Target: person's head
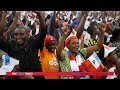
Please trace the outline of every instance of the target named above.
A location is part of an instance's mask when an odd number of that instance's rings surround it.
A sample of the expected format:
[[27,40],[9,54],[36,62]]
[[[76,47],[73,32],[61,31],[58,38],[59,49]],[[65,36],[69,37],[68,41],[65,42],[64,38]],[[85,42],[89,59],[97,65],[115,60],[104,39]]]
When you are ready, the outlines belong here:
[[90,18],[88,18],[87,21],[91,22],[92,19]]
[[46,18],[46,19],[50,19],[51,17],[51,15],[49,13]]
[[78,25],[79,22],[77,18],[74,18],[72,21],[71,25],[76,25],[74,26]]
[[25,43],[28,37],[28,33],[26,29],[23,27],[19,27],[15,30],[14,35],[14,37],[18,45],[19,44],[21,45]]
[[117,29],[116,27],[116,29],[112,31],[112,35],[111,39],[112,41],[117,40],[119,40],[120,38],[120,29],[119,28]]
[[90,24],[90,25],[97,26],[98,26],[98,23],[96,21],[92,21]]
[[109,34],[111,34],[112,30],[112,27],[110,22],[106,22],[105,24],[106,28],[106,32]]
[[87,32],[92,36],[93,36],[99,35],[99,31],[100,32],[98,28],[96,28],[98,27],[94,25],[90,25],[87,29]]
[[56,19],[55,22],[55,28],[59,28],[61,23],[59,19]]
[[68,18],[67,18],[63,21],[68,22]]
[[49,52],[54,53],[54,52],[56,48],[56,43],[57,45],[56,40],[53,36],[50,35],[48,36],[44,39],[44,45],[46,48],[46,50],[47,48]]
[[118,79],[120,79],[120,60],[119,58],[116,62],[116,66],[115,73]]
[[65,46],[73,53],[77,53],[79,49],[79,41],[77,37],[75,36],[68,36],[68,37],[65,42]]
[[31,31],[32,30],[36,29],[36,23],[35,22],[31,25],[30,29],[31,27]]

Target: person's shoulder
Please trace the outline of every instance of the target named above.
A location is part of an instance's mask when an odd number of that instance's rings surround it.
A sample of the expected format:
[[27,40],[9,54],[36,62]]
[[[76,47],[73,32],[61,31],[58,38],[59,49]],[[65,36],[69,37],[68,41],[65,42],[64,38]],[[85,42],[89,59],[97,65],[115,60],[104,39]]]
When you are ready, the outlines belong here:
[[28,40],[31,41],[35,40],[35,37],[34,36],[30,36],[29,35]]
[[10,44],[12,44],[16,43],[15,39],[12,38],[8,40],[9,45]]

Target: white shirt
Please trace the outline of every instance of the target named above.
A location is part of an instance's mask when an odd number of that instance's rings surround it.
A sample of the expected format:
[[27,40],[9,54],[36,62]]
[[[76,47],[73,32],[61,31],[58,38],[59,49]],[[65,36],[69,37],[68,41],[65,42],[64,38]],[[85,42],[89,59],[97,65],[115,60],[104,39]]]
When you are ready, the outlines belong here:
[[88,21],[86,21],[84,27],[86,29],[90,26],[90,22]]
[[89,33],[87,31],[83,31],[84,36],[85,34],[84,39],[84,44],[87,45],[88,45],[89,39],[91,37]]

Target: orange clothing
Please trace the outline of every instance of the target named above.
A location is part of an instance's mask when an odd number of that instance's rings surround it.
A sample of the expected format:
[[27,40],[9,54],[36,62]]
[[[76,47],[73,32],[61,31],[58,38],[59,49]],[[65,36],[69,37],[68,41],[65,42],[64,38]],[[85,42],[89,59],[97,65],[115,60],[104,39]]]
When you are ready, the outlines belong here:
[[[39,49],[39,51],[40,59],[42,67],[43,72],[59,72],[59,65],[54,53],[49,52],[45,47],[44,47],[41,53]],[[45,76],[45,79],[59,79],[59,76]]]

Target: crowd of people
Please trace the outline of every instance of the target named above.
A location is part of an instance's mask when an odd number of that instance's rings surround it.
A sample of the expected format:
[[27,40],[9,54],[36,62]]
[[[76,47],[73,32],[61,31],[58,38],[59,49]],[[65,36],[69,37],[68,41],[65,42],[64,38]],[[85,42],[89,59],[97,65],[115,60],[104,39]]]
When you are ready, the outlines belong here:
[[[14,67],[13,71],[20,72],[89,72],[89,70],[84,68],[82,63],[86,62],[89,57],[95,52],[99,58],[100,59],[102,68],[96,72],[114,72],[114,76],[107,76],[109,75],[96,77],[88,75],[78,76],[76,77],[75,75],[71,76],[67,75],[43,76],[15,76],[11,77],[7,76],[0,76],[1,79],[119,79],[120,77],[120,41],[120,11],[0,11],[0,65],[2,65],[2,55],[6,54],[13,58],[19,60],[19,64]],[[104,48],[108,48],[108,52],[106,49]]]

